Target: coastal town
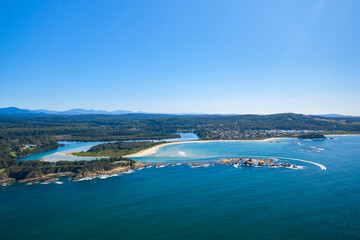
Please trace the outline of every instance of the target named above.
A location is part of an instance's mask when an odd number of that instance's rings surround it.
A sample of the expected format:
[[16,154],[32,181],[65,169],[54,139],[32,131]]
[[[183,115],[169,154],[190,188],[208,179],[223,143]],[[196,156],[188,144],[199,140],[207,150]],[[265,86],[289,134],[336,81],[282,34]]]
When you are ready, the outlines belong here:
[[280,130],[279,129],[269,130],[242,130],[244,131],[239,130],[219,128],[214,130],[208,130],[200,133],[199,135],[204,139],[210,139],[229,140],[252,139],[272,138],[279,137],[292,137],[303,134],[316,133],[320,133],[323,131],[307,130],[288,130],[284,129]]

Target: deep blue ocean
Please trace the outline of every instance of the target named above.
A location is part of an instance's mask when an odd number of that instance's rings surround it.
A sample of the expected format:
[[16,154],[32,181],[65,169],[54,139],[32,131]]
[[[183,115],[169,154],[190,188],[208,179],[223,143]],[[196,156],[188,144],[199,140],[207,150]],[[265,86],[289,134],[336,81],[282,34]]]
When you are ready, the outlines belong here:
[[[165,146],[151,156],[135,159],[137,160],[155,162],[207,161],[225,157],[266,156],[277,157],[283,162],[287,162],[302,166],[302,169],[243,167],[237,169],[231,166],[211,166],[207,168],[191,168],[186,165],[144,169],[133,173],[109,178],[75,182],[63,179],[64,184],[60,185],[53,183],[45,185],[39,184],[34,185],[18,184],[0,188],[0,239],[154,239],[330,239],[360,239],[360,136],[334,136],[335,140],[320,140],[308,141],[292,139],[283,139],[278,142],[245,141],[234,142],[190,143]],[[281,158],[281,157],[307,160],[325,165],[327,170],[323,171],[317,166],[307,163]]]

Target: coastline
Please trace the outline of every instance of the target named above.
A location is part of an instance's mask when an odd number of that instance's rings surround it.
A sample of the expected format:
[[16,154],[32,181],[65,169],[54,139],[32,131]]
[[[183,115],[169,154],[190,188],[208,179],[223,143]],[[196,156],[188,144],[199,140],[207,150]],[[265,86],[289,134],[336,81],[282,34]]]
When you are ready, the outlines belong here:
[[[27,179],[20,180],[17,182],[35,182],[43,179],[46,183],[56,181],[60,177],[66,176],[70,176],[72,180],[76,180],[88,177],[92,177],[92,178],[104,175],[110,175],[122,173],[127,171],[131,169],[141,169],[147,166],[149,163],[140,162],[136,162],[134,167],[124,167],[122,166],[110,169],[111,170],[89,171],[85,171],[81,173],[67,172],[52,173],[40,176]],[[298,139],[295,137],[271,137],[273,138],[255,139],[250,139],[228,140],[195,140],[172,142],[166,142],[140,151],[136,153],[130,154],[123,157],[129,158],[134,157],[145,157],[153,154],[157,152],[161,147],[178,144],[195,143],[201,143],[224,142],[245,142],[243,141],[252,142],[280,142],[277,140],[292,139]],[[326,170],[326,167],[320,164],[311,162],[305,160],[288,158],[289,159],[305,162],[313,164],[319,167],[323,170]],[[344,136],[355,135],[360,136],[360,134],[330,134],[326,136],[334,137],[339,136]],[[8,178],[1,182],[1,184],[6,183],[10,183],[16,180]],[[53,154],[62,155],[70,155],[70,152],[59,152]],[[41,159],[40,162],[52,162],[46,159]]]

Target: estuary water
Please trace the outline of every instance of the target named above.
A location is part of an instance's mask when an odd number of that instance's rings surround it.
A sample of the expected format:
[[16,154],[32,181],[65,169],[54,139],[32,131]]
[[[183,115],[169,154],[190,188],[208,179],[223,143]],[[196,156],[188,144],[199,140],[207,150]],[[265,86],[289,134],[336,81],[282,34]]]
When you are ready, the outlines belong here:
[[[83,160],[93,160],[99,157],[81,157],[69,154],[72,152],[88,151],[92,147],[96,145],[102,144],[107,142],[79,142],[59,141],[59,143],[65,145],[56,149],[30,155],[26,157],[18,159],[19,161],[22,160],[26,161],[29,160],[44,160],[54,162],[62,160],[70,161]],[[165,141],[170,142],[195,140],[199,139],[197,135],[193,133],[175,133],[180,135],[180,138],[169,139],[157,140],[145,140],[148,141]]]
[[15,184],[0,189],[0,239],[168,239],[360,239],[360,136],[333,136],[334,140],[318,140],[308,141],[293,139],[282,139],[278,142],[244,141],[236,142],[189,143],[165,146],[152,155],[135,160],[155,162],[207,161],[222,157],[253,156],[266,156],[277,157],[283,162],[291,162],[288,158],[305,160],[322,164],[328,169],[324,172],[317,166],[309,163],[292,160],[294,164],[303,166],[302,169],[243,167],[237,169],[231,166],[210,166],[206,168],[191,168],[186,165],[157,168],[148,168],[132,173],[109,178],[75,182],[63,179],[64,184],[31,185]]

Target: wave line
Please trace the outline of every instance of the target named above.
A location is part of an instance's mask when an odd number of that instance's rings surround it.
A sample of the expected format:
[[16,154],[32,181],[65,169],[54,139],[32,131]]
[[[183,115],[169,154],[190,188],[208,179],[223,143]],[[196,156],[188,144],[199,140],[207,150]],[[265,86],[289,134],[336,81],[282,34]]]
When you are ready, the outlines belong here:
[[301,159],[293,158],[285,157],[281,157],[265,156],[252,156],[255,157],[268,157],[272,158],[287,159],[291,160],[304,162],[312,164],[318,166],[321,170],[325,171],[326,169],[327,168],[323,165],[319,163],[314,162]]

